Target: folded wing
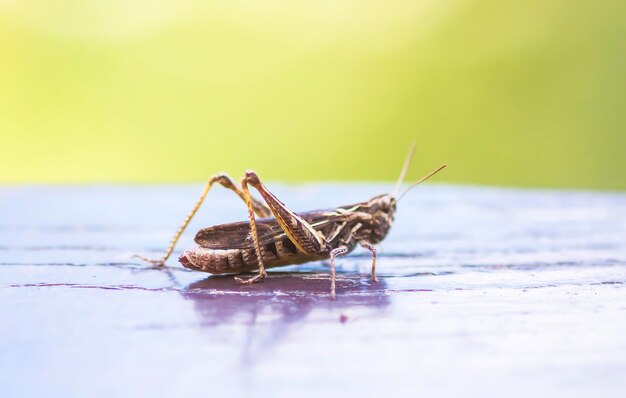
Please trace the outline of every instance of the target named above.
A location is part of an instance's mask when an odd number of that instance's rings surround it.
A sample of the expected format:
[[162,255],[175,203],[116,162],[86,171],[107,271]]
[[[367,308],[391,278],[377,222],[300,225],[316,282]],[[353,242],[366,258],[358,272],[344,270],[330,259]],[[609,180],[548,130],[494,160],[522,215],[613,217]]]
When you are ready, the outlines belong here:
[[[206,228],[200,229],[195,236],[195,242],[202,247],[209,249],[237,249],[252,248],[254,244],[251,233],[249,222],[245,221],[218,225]],[[286,235],[274,217],[270,217],[257,220],[257,231],[260,245],[266,244],[278,239],[282,239]],[[302,218],[316,229],[318,225],[320,226],[325,224],[337,217],[341,217],[341,215],[336,213],[332,210],[322,210],[303,213],[298,213]]]

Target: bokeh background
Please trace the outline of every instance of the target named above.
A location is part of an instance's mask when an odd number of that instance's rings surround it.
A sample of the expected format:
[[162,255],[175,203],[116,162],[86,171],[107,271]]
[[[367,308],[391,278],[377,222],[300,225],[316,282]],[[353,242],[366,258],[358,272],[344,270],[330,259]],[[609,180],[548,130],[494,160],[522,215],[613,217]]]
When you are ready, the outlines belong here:
[[264,179],[288,181],[339,180],[395,180],[410,142],[418,142],[417,157],[409,178],[416,178],[444,161],[450,165],[437,181],[514,186],[626,189],[626,1],[455,0],[371,1],[361,0],[267,1],[115,0],[89,1],[53,0],[0,1],[0,183],[61,182],[197,182],[222,169],[239,178],[247,168],[254,168]]

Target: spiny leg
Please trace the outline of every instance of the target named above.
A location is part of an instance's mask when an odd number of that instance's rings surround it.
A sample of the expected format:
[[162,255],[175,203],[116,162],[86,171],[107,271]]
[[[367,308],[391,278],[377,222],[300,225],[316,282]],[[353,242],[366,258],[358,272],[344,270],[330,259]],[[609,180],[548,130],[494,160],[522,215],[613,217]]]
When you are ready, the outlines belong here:
[[296,213],[291,210],[263,185],[258,176],[252,171],[248,171],[245,176],[241,186],[245,191],[249,185],[256,189],[262,197],[281,228],[299,251],[305,254],[315,254],[319,255],[328,253],[327,244],[326,240],[312,226]]
[[[199,198],[190,212],[174,235],[163,257],[159,259],[152,259],[138,255],[133,256],[158,266],[164,266],[174,249],[177,242],[189,223],[196,213],[206,197],[212,185],[216,182],[228,189],[232,190],[234,192],[245,201],[243,193],[235,184],[230,177],[222,173],[223,174],[218,174],[210,178],[205,185]],[[266,217],[271,214],[268,208],[262,203],[254,198],[250,197],[250,201],[254,212],[261,217]]]
[[255,216],[247,179],[247,173],[241,182],[244,199],[248,208],[248,212],[249,216],[251,233],[253,240],[259,268],[259,272],[256,276],[246,279],[239,277],[234,278],[240,283],[245,284],[249,284],[261,281],[261,280],[267,276],[262,259],[256,224]]
[[330,256],[331,278],[331,298],[335,299],[336,295],[335,280],[336,279],[335,274],[335,265],[334,263],[335,257],[342,255],[348,252],[348,248],[346,247],[340,247],[334,249],[330,252]]
[[263,279],[266,275],[261,253],[255,219],[248,186],[251,186],[256,189],[265,201],[269,209],[282,229],[290,240],[302,254],[327,254],[327,244],[323,237],[308,223],[301,217],[288,208],[272,193],[262,184],[258,176],[253,171],[249,170],[245,175],[241,183],[244,199],[248,206],[251,232],[259,265],[259,274],[251,279],[245,280],[241,278],[236,279],[242,283],[252,283]]
[[377,251],[375,247],[369,243],[367,242],[360,242],[361,246],[369,250],[372,254],[372,261],[371,280],[375,282],[377,282],[378,281],[376,275],[376,255]]

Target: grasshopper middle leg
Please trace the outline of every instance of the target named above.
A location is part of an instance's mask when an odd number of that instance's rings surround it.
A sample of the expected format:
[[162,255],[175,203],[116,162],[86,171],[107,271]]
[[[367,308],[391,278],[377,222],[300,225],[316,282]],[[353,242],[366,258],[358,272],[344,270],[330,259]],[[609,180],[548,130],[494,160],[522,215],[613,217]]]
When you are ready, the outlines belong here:
[[335,299],[336,295],[336,289],[335,262],[335,257],[342,255],[348,252],[348,247],[340,247],[332,250],[331,249],[330,256],[331,279],[331,298]]
[[372,281],[377,282],[378,280],[376,276],[376,255],[377,251],[375,247],[369,243],[364,241],[361,241],[360,243],[362,247],[366,248],[368,250],[372,253],[372,262],[371,279]]

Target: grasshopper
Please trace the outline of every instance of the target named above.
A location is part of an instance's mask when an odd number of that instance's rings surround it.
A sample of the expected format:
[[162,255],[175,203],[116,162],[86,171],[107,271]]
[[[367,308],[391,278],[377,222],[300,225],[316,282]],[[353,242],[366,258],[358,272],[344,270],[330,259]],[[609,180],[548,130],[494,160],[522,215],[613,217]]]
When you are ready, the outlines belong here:
[[[159,266],[164,266],[183,232],[200,207],[212,186],[217,183],[232,191],[244,201],[248,210],[249,221],[230,223],[200,229],[194,237],[198,247],[185,251],[179,258],[179,262],[188,269],[218,274],[232,274],[243,273],[258,269],[257,275],[247,279],[236,277],[237,281],[243,284],[259,282],[268,275],[264,269],[326,259],[330,259],[330,295],[335,298],[335,257],[352,252],[358,243],[372,253],[371,281],[376,281],[376,250],[374,246],[385,238],[393,221],[397,203],[408,191],[444,168],[445,164],[414,183],[396,199],[396,195],[403,182],[415,149],[414,144],[409,151],[393,194],[381,194],[367,201],[329,209],[295,213],[277,198],[261,181],[256,173],[250,170],[245,173],[239,188],[227,174],[217,174],[209,179],[196,203],[174,236],[163,257],[159,259],[140,258]],[[265,203],[251,196],[249,186],[258,191]]]

